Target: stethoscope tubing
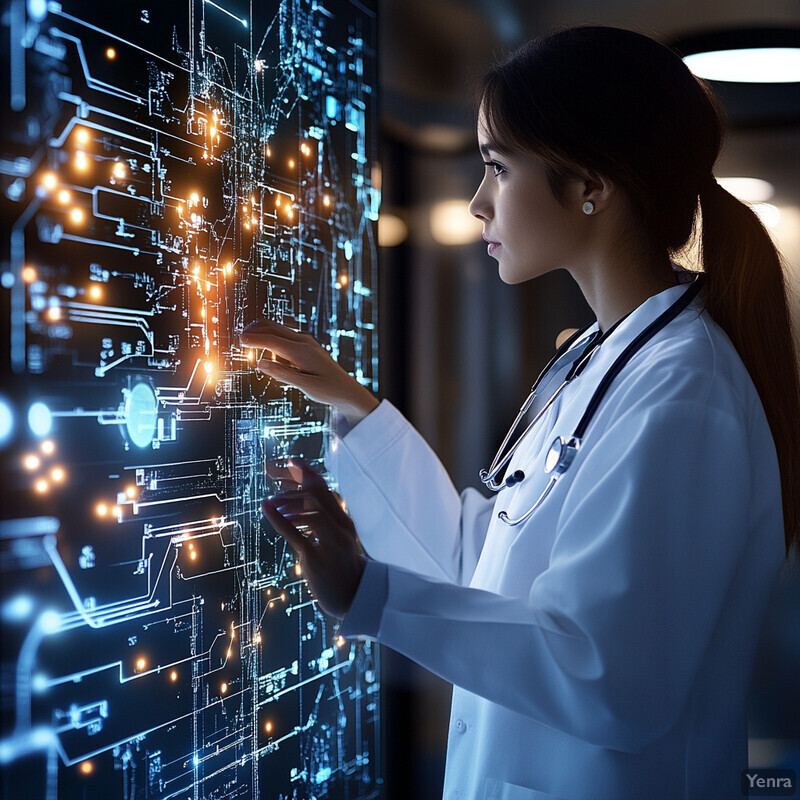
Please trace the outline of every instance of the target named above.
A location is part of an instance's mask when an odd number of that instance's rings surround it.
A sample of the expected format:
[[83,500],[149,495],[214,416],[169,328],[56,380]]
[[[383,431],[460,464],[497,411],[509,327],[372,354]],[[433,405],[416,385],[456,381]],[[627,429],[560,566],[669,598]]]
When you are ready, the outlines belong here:
[[[599,383],[571,437],[558,437],[552,444],[546,460],[545,473],[551,473],[547,485],[533,504],[519,518],[510,518],[505,510],[498,513],[498,518],[510,526],[518,525],[527,520],[542,504],[562,475],[566,472],[580,448],[587,429],[610,386],[622,370],[643,346],[687,308],[700,292],[706,277],[701,273],[684,293],[631,341],[614,361]],[[510,460],[527,434],[573,378],[581,373],[598,347],[592,347],[577,358],[562,382],[540,411],[504,455],[500,458],[519,421],[529,407],[536,389],[543,378],[574,341],[595,323],[591,323],[571,336],[553,357],[538,378],[504,440],[488,471],[481,470],[481,479],[492,491],[498,491],[521,481],[524,477],[502,483],[497,482],[496,477]],[[609,335],[619,322],[602,337]],[[557,457],[550,463],[550,453]]]

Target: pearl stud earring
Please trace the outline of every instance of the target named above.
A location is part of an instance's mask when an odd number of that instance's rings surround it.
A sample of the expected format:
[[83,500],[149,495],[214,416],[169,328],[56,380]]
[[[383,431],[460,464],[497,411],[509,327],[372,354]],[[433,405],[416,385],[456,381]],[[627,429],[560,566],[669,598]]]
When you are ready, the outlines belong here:
[[592,214],[594,210],[594,204],[590,201],[586,201],[582,207],[583,212],[588,215]]

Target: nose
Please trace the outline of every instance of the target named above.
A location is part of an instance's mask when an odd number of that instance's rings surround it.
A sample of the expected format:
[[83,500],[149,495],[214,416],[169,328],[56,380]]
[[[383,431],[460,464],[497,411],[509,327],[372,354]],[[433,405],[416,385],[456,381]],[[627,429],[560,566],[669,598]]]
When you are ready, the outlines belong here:
[[488,197],[488,193],[485,188],[486,180],[484,176],[469,205],[469,213],[483,222],[487,222],[491,218],[492,208]]

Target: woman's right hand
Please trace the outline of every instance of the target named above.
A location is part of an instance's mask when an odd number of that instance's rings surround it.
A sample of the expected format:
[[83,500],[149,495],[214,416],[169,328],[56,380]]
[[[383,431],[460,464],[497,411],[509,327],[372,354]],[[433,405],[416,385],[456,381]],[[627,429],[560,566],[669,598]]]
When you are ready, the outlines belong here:
[[245,328],[240,337],[241,344],[246,347],[267,350],[288,361],[287,365],[265,358],[256,363],[256,367],[262,373],[280,382],[296,387],[312,400],[333,406],[344,416],[349,425],[353,426],[378,406],[379,402],[370,391],[340,367],[310,334],[298,332],[278,323],[264,320],[252,323]]

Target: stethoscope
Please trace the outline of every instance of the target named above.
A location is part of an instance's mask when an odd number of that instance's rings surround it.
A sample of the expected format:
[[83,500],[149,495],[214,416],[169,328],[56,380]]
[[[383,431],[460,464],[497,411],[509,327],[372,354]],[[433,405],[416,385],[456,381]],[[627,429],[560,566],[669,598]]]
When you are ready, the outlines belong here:
[[[587,428],[614,379],[635,354],[653,337],[690,305],[702,288],[706,276],[699,274],[683,294],[629,343],[607,371],[591,398],[571,437],[557,436],[545,457],[544,472],[550,476],[548,483],[530,508],[518,518],[511,518],[505,510],[498,513],[499,520],[513,526],[523,523],[539,508],[560,478],[569,468],[581,446]],[[627,317],[623,317],[602,334],[598,331],[588,337],[582,352],[573,362],[562,381],[513,443],[509,447],[509,441],[536,398],[538,387],[553,367],[586,332],[596,323],[592,322],[577,331],[564,342],[537,378],[489,467],[480,471],[480,479],[491,491],[498,492],[522,482],[526,475],[519,469],[502,479],[500,475],[505,469],[527,435],[552,405],[569,383],[581,374],[598,348]]]

